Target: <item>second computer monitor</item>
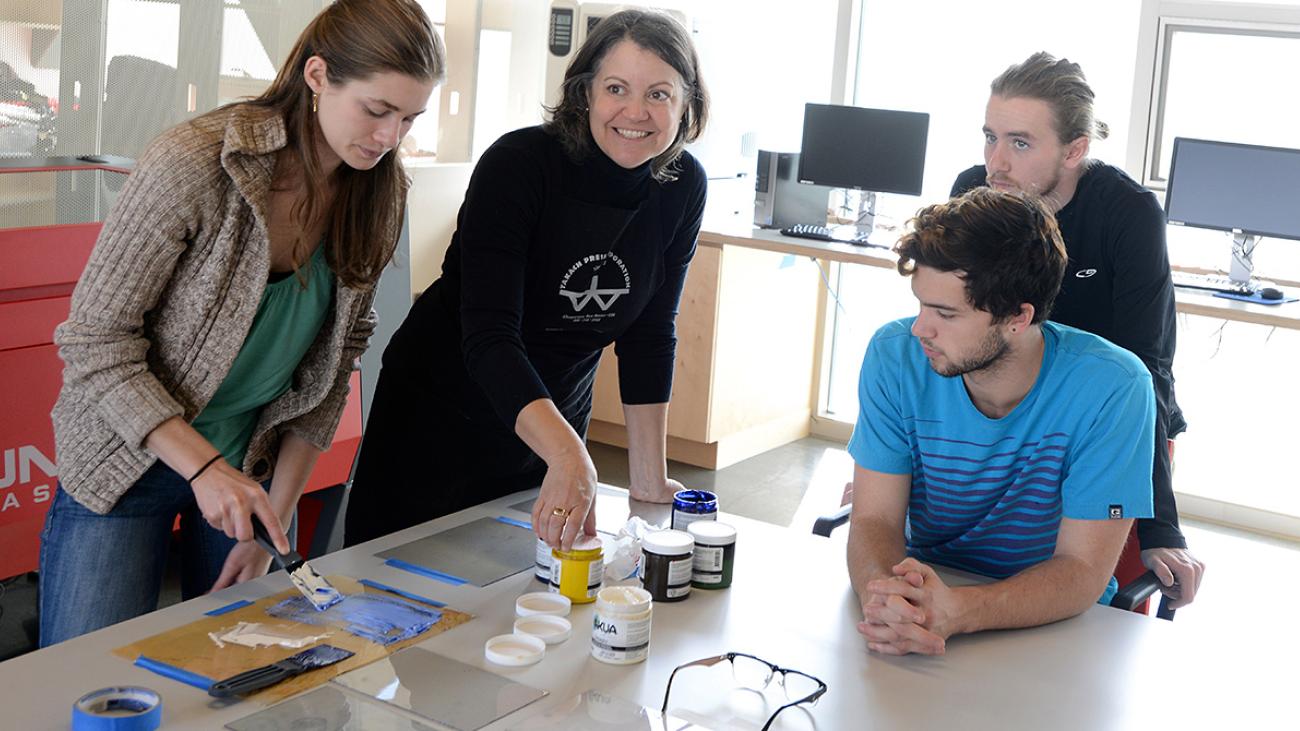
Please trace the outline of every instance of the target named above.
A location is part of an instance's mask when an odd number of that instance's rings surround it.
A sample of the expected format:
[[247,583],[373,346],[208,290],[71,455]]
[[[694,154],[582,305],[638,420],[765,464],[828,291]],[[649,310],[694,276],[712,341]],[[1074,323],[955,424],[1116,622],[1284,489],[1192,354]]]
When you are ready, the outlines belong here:
[[1166,211],[1169,222],[1173,224],[1289,239],[1300,239],[1300,206],[1295,205],[1300,187],[1300,150],[1195,139],[1175,138],[1171,168],[1166,193]]
[[928,132],[929,114],[910,112],[806,103],[798,178],[803,183],[876,192],[921,195]]

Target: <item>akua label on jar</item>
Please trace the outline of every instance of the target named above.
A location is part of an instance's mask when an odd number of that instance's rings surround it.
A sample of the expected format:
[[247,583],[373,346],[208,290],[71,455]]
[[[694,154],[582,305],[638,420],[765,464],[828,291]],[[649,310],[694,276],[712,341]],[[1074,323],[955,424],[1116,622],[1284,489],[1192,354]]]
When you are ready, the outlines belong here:
[[717,520],[717,511],[702,513],[692,513],[674,509],[671,524],[673,530],[686,531],[689,525],[697,521],[704,520]]
[[669,562],[668,579],[669,592],[671,596],[678,596],[671,593],[674,586],[682,584],[689,584],[693,571],[693,559],[690,557]]
[[694,571],[699,572],[719,572],[723,569],[724,547],[706,546],[697,543],[693,553],[694,561]]
[[538,537],[535,552],[535,575],[541,580],[545,581],[550,579],[553,573],[552,561],[553,559],[551,547],[542,539]]
[[588,563],[587,596],[594,599],[602,586],[604,573],[604,564],[603,560],[596,560]]
[[593,656],[598,660],[619,662],[644,659],[648,651],[651,627],[650,614],[647,610],[641,617],[633,618],[610,616],[603,616],[598,612],[593,615],[593,625],[591,639]]

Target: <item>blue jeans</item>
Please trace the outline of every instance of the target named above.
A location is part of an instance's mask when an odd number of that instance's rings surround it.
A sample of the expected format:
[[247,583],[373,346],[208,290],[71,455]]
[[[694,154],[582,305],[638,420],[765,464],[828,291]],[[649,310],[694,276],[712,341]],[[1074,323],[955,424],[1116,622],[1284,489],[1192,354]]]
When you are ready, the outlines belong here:
[[174,521],[180,515],[182,596],[185,600],[206,593],[215,582],[235,541],[206,524],[186,480],[159,460],[130,487],[108,514],[100,515],[79,504],[60,487],[49,510],[41,538],[39,577],[40,647],[45,647],[157,609]]

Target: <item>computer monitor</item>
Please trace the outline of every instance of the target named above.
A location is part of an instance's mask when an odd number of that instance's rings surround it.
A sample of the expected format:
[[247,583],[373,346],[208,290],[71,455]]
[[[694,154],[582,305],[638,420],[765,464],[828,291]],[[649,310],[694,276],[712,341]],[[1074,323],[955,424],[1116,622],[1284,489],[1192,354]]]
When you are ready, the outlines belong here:
[[806,103],[798,178],[805,183],[883,193],[921,195],[930,115],[923,113]]
[[1233,253],[1229,277],[1233,282],[1248,283],[1251,275],[1253,250],[1261,236],[1300,240],[1300,206],[1296,206],[1296,191],[1300,191],[1300,150],[1175,137],[1165,202],[1166,217],[1170,224],[1225,231],[1233,234]]
[[859,209],[859,228],[869,231],[874,215],[875,193],[921,194],[930,115],[923,113],[808,103],[805,112],[798,178],[803,183],[866,191]]

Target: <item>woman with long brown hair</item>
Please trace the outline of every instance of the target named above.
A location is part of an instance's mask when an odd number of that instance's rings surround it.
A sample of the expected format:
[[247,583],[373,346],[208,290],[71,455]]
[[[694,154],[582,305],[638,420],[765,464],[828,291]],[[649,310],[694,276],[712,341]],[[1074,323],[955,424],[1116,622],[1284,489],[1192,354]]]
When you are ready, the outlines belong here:
[[365,348],[376,319],[371,308],[376,282],[396,246],[408,184],[395,150],[444,74],[445,54],[430,21],[415,0],[337,0],[306,27],[269,89],[255,100],[227,105],[167,131],[147,148],[115,204],[75,292],[69,318],[55,333],[65,367],[63,388],[53,412],[61,484],[43,531],[40,570],[40,639],[43,647],[151,610],[157,603],[172,525],[179,514],[182,528],[182,593],[187,598],[264,574],[271,558],[252,542],[251,515],[261,519],[281,551],[290,547],[285,530],[317,457],[328,446],[340,419],[354,362]]

